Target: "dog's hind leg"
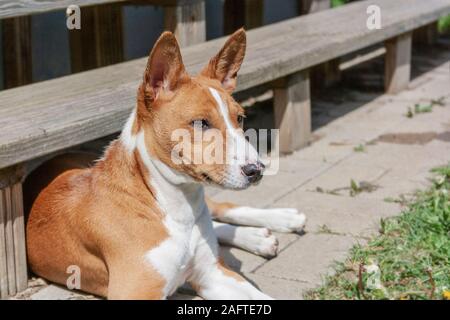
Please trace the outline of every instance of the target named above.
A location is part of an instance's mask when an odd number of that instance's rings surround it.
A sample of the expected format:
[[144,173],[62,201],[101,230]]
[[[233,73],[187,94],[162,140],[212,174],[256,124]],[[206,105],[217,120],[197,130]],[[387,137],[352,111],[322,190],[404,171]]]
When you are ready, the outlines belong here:
[[218,238],[219,243],[237,247],[258,255],[268,258],[276,256],[278,252],[278,239],[272,234],[270,230],[266,228],[246,227],[238,226],[217,222],[213,222],[214,230]]
[[299,213],[297,209],[293,208],[284,208],[262,209],[244,206],[240,206],[230,203],[219,203],[214,201],[209,198],[206,198],[207,205],[214,220],[222,222],[240,225],[265,228],[279,232],[299,232],[303,230],[306,220],[304,213]]

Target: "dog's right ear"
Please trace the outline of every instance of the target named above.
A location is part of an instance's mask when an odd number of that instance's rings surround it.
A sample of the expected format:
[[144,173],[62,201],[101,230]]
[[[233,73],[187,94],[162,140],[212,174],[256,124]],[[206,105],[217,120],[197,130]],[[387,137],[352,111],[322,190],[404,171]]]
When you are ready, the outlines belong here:
[[180,52],[179,46],[175,37],[171,32],[163,32],[155,44],[150,54],[144,76],[143,85],[146,103],[150,103],[156,100],[161,91],[173,91],[179,84],[181,79],[187,76]]

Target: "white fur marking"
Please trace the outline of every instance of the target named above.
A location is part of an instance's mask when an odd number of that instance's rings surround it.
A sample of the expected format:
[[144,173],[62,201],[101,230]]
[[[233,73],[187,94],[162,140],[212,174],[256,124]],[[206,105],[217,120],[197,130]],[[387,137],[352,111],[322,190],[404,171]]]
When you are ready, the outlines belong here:
[[[201,207],[204,203],[203,186],[189,183],[188,184],[185,176],[176,172],[161,162],[150,157],[145,146],[145,137],[142,131],[137,135],[137,147],[144,164],[150,172],[151,179],[149,182],[153,187],[156,193],[157,202],[164,215],[163,223],[167,230],[169,237],[160,243],[160,245],[149,250],[145,255],[145,259],[163,276],[166,281],[164,292],[166,296],[173,292],[185,279],[190,268],[186,267],[194,254],[195,246],[191,245],[192,230],[194,225],[197,214],[202,211]],[[185,266],[184,270],[180,271],[183,266]]]
[[133,152],[136,146],[136,135],[133,135],[132,132],[133,126],[135,122],[136,118],[136,109],[134,109],[130,115],[123,129],[121,134],[120,139],[123,145],[124,145],[128,152]]
[[226,157],[227,167],[227,171],[224,183],[224,187],[237,188],[243,188],[249,185],[247,178],[242,173],[242,167],[249,163],[256,163],[259,158],[258,152],[256,150],[245,138],[241,129],[234,128],[230,119],[228,107],[215,89],[209,87],[209,89],[219,108],[219,112],[224,120],[227,130],[227,137],[226,141],[227,145],[227,153]]
[[298,213],[298,210],[293,208],[260,209],[249,207],[237,207],[228,210],[220,217],[220,221],[236,224],[258,227],[264,227],[277,232],[298,232],[304,229],[306,221],[306,216],[302,213]]

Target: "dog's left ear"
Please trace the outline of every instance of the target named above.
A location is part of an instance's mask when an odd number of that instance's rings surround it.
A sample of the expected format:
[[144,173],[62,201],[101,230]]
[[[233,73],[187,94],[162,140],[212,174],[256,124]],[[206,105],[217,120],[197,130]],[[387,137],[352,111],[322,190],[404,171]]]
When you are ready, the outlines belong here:
[[206,67],[202,70],[201,74],[210,78],[219,80],[222,84],[222,87],[230,93],[236,88],[237,72],[239,71],[245,55],[246,45],[246,35],[245,30],[242,28],[233,33],[216,56],[211,59]]

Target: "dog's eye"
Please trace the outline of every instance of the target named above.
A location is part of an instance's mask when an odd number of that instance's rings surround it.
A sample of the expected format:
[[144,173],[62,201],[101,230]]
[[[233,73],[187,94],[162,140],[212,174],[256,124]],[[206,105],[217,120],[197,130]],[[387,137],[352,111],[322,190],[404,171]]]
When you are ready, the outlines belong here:
[[243,128],[244,120],[245,116],[243,115],[238,115],[237,119],[238,123],[239,124],[241,128]]
[[210,128],[209,122],[205,119],[200,119],[202,120],[195,120],[191,122],[191,124],[194,128],[198,128],[204,130],[206,130]]

